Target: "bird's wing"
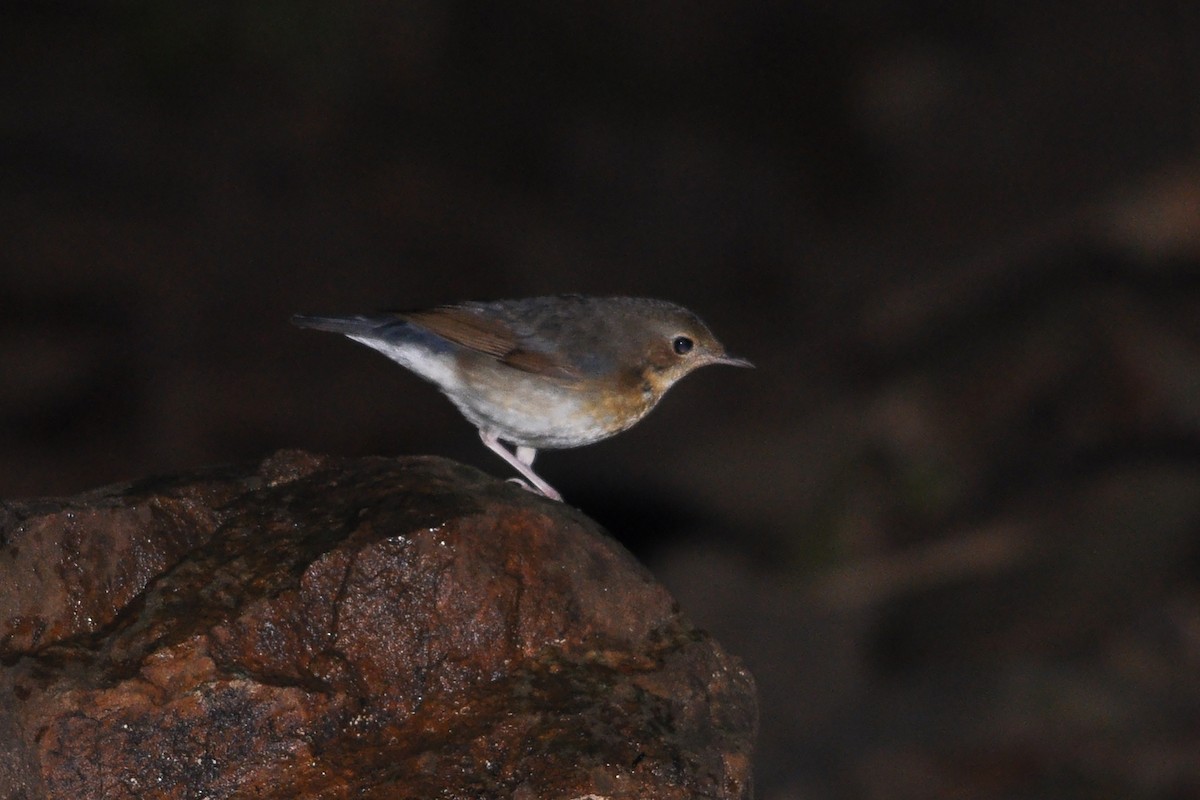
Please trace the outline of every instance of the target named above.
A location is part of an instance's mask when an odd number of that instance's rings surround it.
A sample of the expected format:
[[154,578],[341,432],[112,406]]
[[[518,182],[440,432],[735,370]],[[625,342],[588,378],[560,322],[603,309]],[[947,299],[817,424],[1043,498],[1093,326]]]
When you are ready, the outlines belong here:
[[441,306],[428,310],[402,313],[403,318],[457,345],[491,357],[515,369],[547,377],[574,380],[581,377],[580,372],[561,357],[545,350],[532,348],[510,324],[494,316],[484,314],[469,306]]

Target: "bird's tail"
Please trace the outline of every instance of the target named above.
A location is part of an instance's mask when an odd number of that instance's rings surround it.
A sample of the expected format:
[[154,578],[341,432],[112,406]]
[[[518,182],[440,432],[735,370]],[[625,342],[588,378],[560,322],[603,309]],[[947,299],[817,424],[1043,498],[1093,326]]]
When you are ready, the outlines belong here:
[[329,316],[296,314],[291,317],[291,322],[298,327],[349,335],[360,335],[374,330],[387,321],[377,316],[358,315],[336,316]]

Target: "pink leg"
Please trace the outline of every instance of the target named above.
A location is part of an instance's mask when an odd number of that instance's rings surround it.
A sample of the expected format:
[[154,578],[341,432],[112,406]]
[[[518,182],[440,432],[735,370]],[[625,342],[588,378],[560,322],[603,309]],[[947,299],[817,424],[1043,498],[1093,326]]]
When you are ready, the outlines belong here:
[[555,500],[562,501],[561,495],[552,487],[533,472],[531,465],[537,451],[532,448],[518,447],[516,455],[508,450],[498,439],[494,433],[480,430],[481,439],[488,448],[499,455],[523,476],[538,491],[545,496]]

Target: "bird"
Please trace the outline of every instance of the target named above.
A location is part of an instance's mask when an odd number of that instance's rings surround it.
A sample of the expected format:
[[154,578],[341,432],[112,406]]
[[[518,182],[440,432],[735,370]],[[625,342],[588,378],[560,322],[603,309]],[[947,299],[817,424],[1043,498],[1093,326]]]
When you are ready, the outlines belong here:
[[435,385],[477,429],[483,443],[515,469],[527,482],[515,481],[551,499],[562,501],[562,495],[531,469],[538,450],[572,448],[594,443],[629,429],[649,413],[676,382],[694,370],[707,365],[753,366],[748,360],[729,355],[704,322],[690,310],[668,301],[630,297],[603,297],[571,294],[490,301],[467,301],[421,310],[338,316],[295,314],[290,321],[298,327],[341,334],[377,351]]

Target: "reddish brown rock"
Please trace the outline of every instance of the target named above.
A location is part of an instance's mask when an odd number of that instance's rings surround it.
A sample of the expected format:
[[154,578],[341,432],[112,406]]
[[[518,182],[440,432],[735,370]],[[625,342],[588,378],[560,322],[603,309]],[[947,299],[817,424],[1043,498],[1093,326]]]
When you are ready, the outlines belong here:
[[229,470],[110,488],[75,498],[0,505],[0,798],[477,798],[481,797],[740,798],[750,796],[749,756],[755,722],[754,685],[744,669],[680,617],[670,596],[625,552],[581,513],[447,461],[428,458],[336,460],[283,452],[254,470]]

